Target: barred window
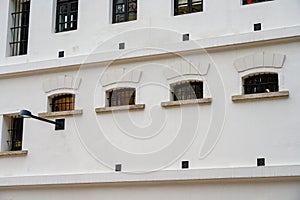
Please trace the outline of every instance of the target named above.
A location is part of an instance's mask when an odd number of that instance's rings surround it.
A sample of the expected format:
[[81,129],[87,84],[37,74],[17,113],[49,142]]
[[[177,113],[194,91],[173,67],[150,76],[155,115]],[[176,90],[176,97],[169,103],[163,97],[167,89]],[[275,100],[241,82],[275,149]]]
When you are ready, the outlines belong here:
[[27,54],[28,44],[28,35],[29,25],[30,5],[30,0],[14,0],[13,3],[13,11],[11,14],[11,29],[10,27],[11,32],[10,53],[11,56],[23,55]]
[[61,32],[65,31],[76,30],[77,29],[78,9],[78,0],[57,0],[57,4],[56,21],[56,32]]
[[135,88],[116,88],[118,89],[114,89],[107,92],[107,98],[109,107],[114,106],[131,105],[135,105],[135,98],[136,92]]
[[174,101],[183,100],[194,99],[198,99],[203,98],[203,82],[201,81],[184,81],[182,82],[176,83],[170,86],[173,92],[172,91],[172,96]]
[[243,0],[242,3],[244,5],[246,5],[256,3],[264,2],[269,1],[274,1],[272,0]]
[[122,22],[136,20],[137,18],[137,0],[113,0],[113,23],[117,23]]
[[8,145],[8,150],[11,151],[15,151],[22,150],[22,146],[23,130],[23,117],[19,116],[10,116],[8,120],[9,122],[9,128],[8,130],[9,136],[7,141]]
[[174,14],[176,15],[189,14],[187,13],[202,12],[203,10],[203,0],[175,0],[174,3]]
[[247,94],[260,93],[271,92],[275,92],[279,90],[278,78],[278,74],[272,73],[266,73],[262,74],[257,74],[249,76],[245,78],[244,79],[244,93]]
[[74,110],[75,99],[75,95],[71,94],[60,94],[60,95],[50,98],[50,103],[51,111],[54,112],[61,111],[65,111]]

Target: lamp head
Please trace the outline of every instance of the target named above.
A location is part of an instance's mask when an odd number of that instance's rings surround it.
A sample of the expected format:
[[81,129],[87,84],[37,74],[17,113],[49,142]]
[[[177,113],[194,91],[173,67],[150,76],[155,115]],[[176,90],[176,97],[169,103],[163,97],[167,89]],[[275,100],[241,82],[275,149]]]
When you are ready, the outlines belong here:
[[26,110],[21,110],[19,113],[19,115],[25,118],[29,118],[33,116],[32,115],[30,111]]

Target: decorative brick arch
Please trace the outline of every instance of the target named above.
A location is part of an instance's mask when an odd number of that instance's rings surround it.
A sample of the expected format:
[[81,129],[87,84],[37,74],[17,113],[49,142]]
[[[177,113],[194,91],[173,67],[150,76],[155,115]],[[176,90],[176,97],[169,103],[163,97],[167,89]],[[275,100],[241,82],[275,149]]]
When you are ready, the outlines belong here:
[[273,53],[263,52],[259,53],[257,53],[247,56],[237,59],[234,63],[234,65],[235,67],[238,72],[243,72],[251,69],[260,68],[282,68],[284,64],[285,59],[285,55]]
[[202,76],[207,74],[209,70],[210,66],[210,64],[208,63],[200,63],[200,62],[195,65],[196,64],[192,65],[192,64],[187,65],[186,62],[182,63],[181,62],[175,64],[171,67],[167,69],[164,70],[164,74],[167,80],[171,80],[181,76],[192,75],[198,75]]
[[138,70],[131,70],[127,72],[123,69],[117,69],[107,72],[101,77],[100,82],[103,87],[118,83],[139,83],[142,75],[142,72]]
[[70,90],[77,90],[79,87],[81,82],[81,78],[75,78],[72,76],[66,75],[62,75],[64,76],[59,76],[46,80],[43,84],[43,88],[46,94],[47,93],[52,92],[52,91],[65,89]]

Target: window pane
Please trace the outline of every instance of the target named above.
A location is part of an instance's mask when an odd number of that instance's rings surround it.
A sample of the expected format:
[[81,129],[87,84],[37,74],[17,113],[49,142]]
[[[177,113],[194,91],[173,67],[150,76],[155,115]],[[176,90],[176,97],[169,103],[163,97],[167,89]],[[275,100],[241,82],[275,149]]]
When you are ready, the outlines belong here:
[[187,4],[188,2],[188,0],[178,0],[178,4]]
[[70,94],[64,94],[52,98],[50,106],[51,106],[51,111],[54,112],[59,111],[63,111],[74,110],[74,95]]
[[115,106],[130,105],[134,105],[135,103],[135,89],[133,88],[123,88],[119,89],[115,89],[109,92],[108,91],[108,96],[109,106]]
[[66,0],[62,1],[58,1],[57,4],[57,18],[56,31],[59,32],[64,31],[73,30],[77,29],[77,25],[78,9],[78,0]]
[[278,91],[279,87],[278,86],[278,75],[276,74],[257,74],[259,75],[255,75],[245,78],[244,83],[244,93],[246,94],[261,93],[270,92],[274,92]]
[[183,14],[189,13],[188,12],[188,6],[186,5],[182,6],[178,6],[178,14],[177,12],[178,15]]
[[203,83],[200,81],[188,81],[190,82],[185,82],[177,83],[174,85],[173,86],[173,100],[179,100],[196,99],[203,98]]

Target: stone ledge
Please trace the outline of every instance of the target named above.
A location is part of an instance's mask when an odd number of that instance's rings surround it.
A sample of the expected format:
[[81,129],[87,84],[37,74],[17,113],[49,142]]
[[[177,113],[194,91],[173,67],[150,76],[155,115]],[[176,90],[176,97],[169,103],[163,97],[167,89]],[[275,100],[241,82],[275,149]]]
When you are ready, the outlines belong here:
[[38,113],[38,116],[41,117],[57,117],[66,116],[81,115],[83,112],[83,110],[81,109],[77,110],[63,111],[54,112],[50,112]]
[[201,181],[214,180],[218,181],[223,180],[256,180],[270,178],[282,180],[284,178],[294,178],[294,180],[300,180],[300,165],[283,165],[283,166],[247,167],[219,168],[196,169],[178,170],[162,170],[149,173],[138,173],[134,172],[120,173],[111,172],[105,173],[93,173],[71,174],[36,175],[21,175],[9,177],[0,177],[0,188],[6,187],[43,186],[50,187],[48,186],[71,185],[94,184],[114,184],[127,183],[125,184],[134,183],[168,182],[189,181]]
[[232,101],[235,102],[240,102],[251,101],[265,99],[269,99],[284,98],[288,98],[289,94],[289,91],[279,91],[279,92],[261,93],[253,94],[237,95],[233,95],[232,97]]
[[28,154],[28,150],[22,150],[20,151],[10,151],[0,152],[0,157],[13,157],[22,156],[26,156]]
[[161,106],[164,107],[169,107],[185,105],[196,104],[210,104],[212,102],[212,98],[203,98],[201,99],[193,99],[187,100],[175,101],[161,102]]
[[95,112],[98,113],[112,112],[116,111],[133,110],[140,110],[145,108],[145,104],[137,104],[135,105],[131,105],[119,106],[107,107],[95,108]]

